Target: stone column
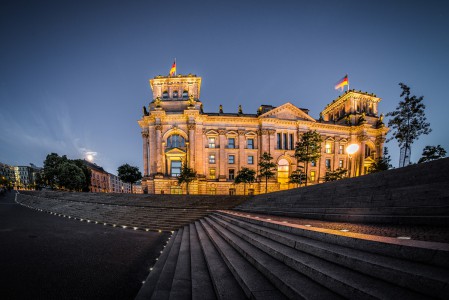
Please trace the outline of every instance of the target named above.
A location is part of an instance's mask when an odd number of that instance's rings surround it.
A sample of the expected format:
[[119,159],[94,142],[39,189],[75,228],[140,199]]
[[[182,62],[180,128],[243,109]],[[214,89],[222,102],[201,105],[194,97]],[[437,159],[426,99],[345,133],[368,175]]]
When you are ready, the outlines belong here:
[[155,126],[149,126],[149,146],[148,144],[149,152],[149,160],[148,162],[149,174],[153,174],[157,172],[156,163],[157,163],[156,136]]
[[195,167],[195,144],[196,146],[195,139],[195,133],[196,125],[194,124],[188,124],[189,138],[189,158],[190,162],[189,163],[189,167],[194,169]]
[[276,130],[272,129],[270,129],[268,130],[269,138],[269,145],[268,152],[270,152],[270,153],[274,151],[276,144],[275,138]]
[[263,154],[265,152],[269,152],[269,139],[268,130],[266,129],[261,129],[260,132],[261,140],[261,144],[260,146],[261,150],[261,154]]
[[148,129],[147,129],[143,131],[142,132],[143,151],[144,173],[144,177],[148,176],[149,174],[149,163],[148,159],[149,155],[149,151],[148,146],[149,146],[148,141],[149,134],[148,133]]
[[225,179],[226,177],[225,169],[226,161],[225,144],[226,146],[226,135],[225,137],[226,131],[227,130],[221,129],[219,131],[218,129],[219,135],[219,161],[219,179]]
[[362,133],[362,134],[358,136],[358,141],[360,145],[360,148],[358,152],[359,156],[357,169],[357,173],[355,173],[359,176],[364,174],[364,169],[365,151],[365,146],[367,139],[368,141],[368,136],[364,133]]
[[238,166],[238,170],[242,169],[241,168],[245,163],[245,158],[244,156],[246,144],[245,141],[245,135],[246,131],[244,130],[238,130],[238,145],[239,149]]
[[163,149],[162,144],[162,125],[155,125],[156,137],[156,172],[161,173],[163,173],[163,168],[162,153]]

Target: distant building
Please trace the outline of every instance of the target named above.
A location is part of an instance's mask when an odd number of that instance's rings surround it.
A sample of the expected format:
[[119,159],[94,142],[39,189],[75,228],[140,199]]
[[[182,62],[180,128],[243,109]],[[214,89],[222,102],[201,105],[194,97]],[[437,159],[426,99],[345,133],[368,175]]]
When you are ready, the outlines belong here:
[[[138,122],[142,130],[143,150],[143,172],[142,187],[145,192],[172,194],[185,193],[185,185],[179,187],[176,176],[180,174],[182,162],[186,163],[197,172],[198,179],[189,184],[191,194],[243,194],[243,185],[234,185],[234,178],[242,167],[252,168],[258,174],[259,157],[265,152],[269,152],[277,166],[276,176],[269,181],[268,192],[296,187],[288,181],[290,174],[297,169],[298,163],[294,155],[295,145],[302,133],[315,129],[322,137],[322,154],[320,160],[309,163],[308,172],[309,183],[314,184],[321,182],[327,170],[334,170],[340,168],[350,169],[352,176],[364,175],[374,160],[382,156],[383,146],[388,129],[383,124],[383,116],[378,114],[378,103],[382,100],[373,94],[354,90],[349,90],[326,106],[318,119],[311,118],[308,109],[300,108],[289,102],[279,106],[262,105],[256,113],[244,113],[241,107],[234,113],[225,113],[221,105],[216,112],[204,112],[200,99],[201,77],[191,74],[172,76],[157,76],[149,81],[153,93],[152,102],[143,108],[143,116]],[[247,192],[256,194],[264,192],[265,182],[260,180],[247,186]],[[359,150],[350,160],[345,148],[352,143],[359,144]]]
[[143,194],[142,184],[141,180],[140,180],[135,183],[134,183],[132,187],[134,195],[135,194]]
[[107,192],[114,193],[131,193],[131,185],[130,183],[126,183],[120,180],[120,179],[117,175],[111,174],[109,172],[109,191]]
[[42,168],[40,168],[34,165],[35,164],[30,164],[30,166],[16,166],[12,168],[14,168],[15,182],[15,187],[18,189],[33,189],[35,188],[36,180],[36,174],[40,172]]
[[106,193],[110,191],[109,182],[109,173],[107,172],[101,167],[93,163],[84,160],[85,165],[90,169],[91,173],[91,183],[89,187],[90,191],[90,192],[101,193]]
[[12,186],[14,186],[16,177],[15,176],[14,167],[3,163],[0,163],[0,177],[4,177],[9,183]]

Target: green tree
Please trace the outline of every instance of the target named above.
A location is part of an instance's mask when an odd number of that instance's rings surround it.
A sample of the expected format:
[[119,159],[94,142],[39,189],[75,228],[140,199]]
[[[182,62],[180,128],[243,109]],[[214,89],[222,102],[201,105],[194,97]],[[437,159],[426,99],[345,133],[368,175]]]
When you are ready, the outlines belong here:
[[391,159],[388,152],[388,148],[386,147],[384,147],[384,152],[382,157],[377,158],[375,162],[370,165],[367,171],[369,173],[374,173],[388,170],[388,169],[392,168],[391,161]]
[[120,166],[117,168],[118,176],[123,182],[131,183],[131,194],[132,192],[132,187],[134,183],[142,178],[142,175],[138,168],[134,166],[130,166],[129,164],[124,164]]
[[90,191],[89,187],[91,183],[91,171],[86,165],[82,159],[76,159],[71,161],[81,169],[85,177],[85,182],[84,182],[81,190],[84,192],[88,192]]
[[61,163],[58,167],[58,186],[61,188],[67,189],[71,191],[75,190],[76,191],[81,191],[85,182],[85,176],[81,168],[79,168],[73,161],[66,160]]
[[256,172],[252,169],[251,169],[244,167],[240,170],[239,170],[237,175],[234,180],[234,183],[237,184],[244,183],[244,195],[246,195],[246,185],[247,183],[251,183],[255,181],[255,176]]
[[293,183],[300,187],[303,182],[305,182],[306,176],[306,175],[303,171],[303,167],[298,165],[297,170],[293,171],[289,177],[289,183]]
[[[296,143],[295,152],[295,156],[299,164],[300,162],[304,163],[305,169],[305,174],[308,174],[308,166],[309,162],[316,161],[321,155],[321,147],[322,139],[319,133],[315,131],[308,131],[300,135],[300,140]],[[308,179],[306,175],[305,182],[306,187]]]
[[442,147],[439,145],[435,146],[427,146],[423,149],[422,156],[419,160],[418,163],[428,162],[431,161],[446,157],[446,150]]
[[46,183],[53,188],[57,188],[58,181],[60,168],[59,168],[62,163],[67,161],[68,160],[66,156],[64,154],[61,158],[57,153],[52,153],[47,155],[46,159],[44,160],[43,169],[43,177]]
[[181,170],[181,172],[178,176],[177,181],[178,179],[178,184],[181,185],[184,183],[186,183],[186,187],[187,195],[189,195],[189,183],[196,179],[197,174],[193,169],[188,167],[187,163],[183,162]]
[[347,176],[348,170],[341,168],[337,168],[336,170],[332,171],[330,170],[326,171],[325,175],[322,179],[326,182],[339,180],[344,178]]
[[260,176],[265,178],[265,193],[267,193],[267,191],[268,179],[273,177],[275,174],[274,169],[275,171],[276,164],[272,162],[273,157],[272,157],[270,153],[264,152],[260,158],[259,159],[259,164],[258,162]]
[[[430,123],[426,122],[427,121],[424,110],[425,110],[425,106],[422,102],[424,98],[423,96],[417,98],[415,95],[411,96],[410,89],[407,85],[400,83],[399,84],[402,90],[400,97],[404,97],[404,99],[400,101],[395,111],[387,113],[386,116],[393,117],[388,121],[388,126],[392,128],[392,137],[388,141],[395,139],[398,143],[400,148],[404,149],[405,153],[408,153],[414,141],[418,139],[421,134],[428,134],[431,132]],[[404,155],[402,165],[405,164],[406,155]]]

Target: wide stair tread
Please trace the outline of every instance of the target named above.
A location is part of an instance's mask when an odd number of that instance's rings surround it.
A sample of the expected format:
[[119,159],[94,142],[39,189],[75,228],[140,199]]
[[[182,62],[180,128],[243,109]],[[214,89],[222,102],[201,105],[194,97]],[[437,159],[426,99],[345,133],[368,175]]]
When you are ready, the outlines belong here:
[[275,285],[281,291],[290,298],[295,299],[339,299],[340,297],[323,286],[303,275],[299,273],[282,262],[278,260],[242,239],[210,218],[206,218],[199,221],[204,222],[206,220],[209,225],[237,250]]
[[423,295],[415,293],[407,289],[404,289],[391,284],[338,265],[292,248],[277,242],[256,234],[218,218],[211,217],[222,225],[222,226],[243,238],[249,243],[270,254],[274,257],[314,280],[321,283],[329,288],[345,297],[350,298],[366,299],[371,298],[380,298],[384,299],[397,297],[411,299],[422,299]]
[[174,276],[170,292],[170,297],[168,298],[174,300],[181,299],[190,300],[192,292],[191,273],[190,248],[190,231],[189,226],[184,226],[183,233],[178,256],[175,273]]

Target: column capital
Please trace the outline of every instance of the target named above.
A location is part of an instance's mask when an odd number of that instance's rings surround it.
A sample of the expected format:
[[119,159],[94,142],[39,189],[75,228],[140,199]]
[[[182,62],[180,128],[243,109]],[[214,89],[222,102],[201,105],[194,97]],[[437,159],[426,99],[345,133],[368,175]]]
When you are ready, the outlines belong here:
[[162,131],[162,125],[159,124],[154,126],[155,128],[155,130]]
[[225,135],[227,131],[224,129],[219,129],[218,131],[219,135]]
[[246,131],[244,130],[238,130],[238,135],[241,136],[245,135],[246,133]]
[[188,124],[187,126],[189,131],[190,130],[195,130],[196,126],[196,124],[192,123],[194,124]]

